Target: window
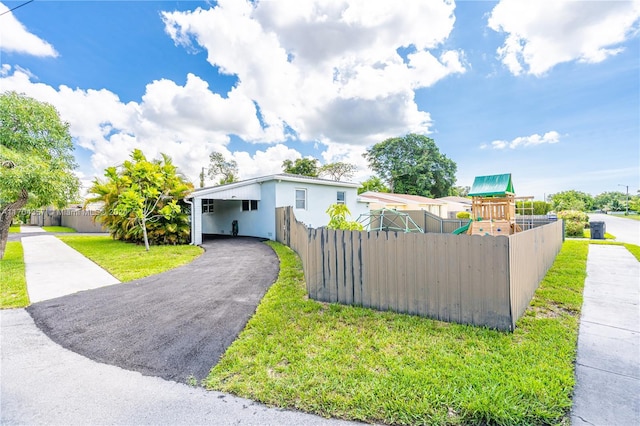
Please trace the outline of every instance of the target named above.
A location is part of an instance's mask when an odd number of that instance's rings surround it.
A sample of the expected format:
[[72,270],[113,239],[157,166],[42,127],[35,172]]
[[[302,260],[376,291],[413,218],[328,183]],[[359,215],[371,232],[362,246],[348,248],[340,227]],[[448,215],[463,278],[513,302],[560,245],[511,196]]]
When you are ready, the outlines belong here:
[[243,200],[242,203],[242,211],[254,211],[258,209],[258,201],[256,200]]
[[306,209],[306,199],[307,193],[306,189],[296,189],[295,192],[295,208],[298,209]]
[[202,199],[202,213],[213,213],[214,211],[214,200],[212,199]]
[[346,192],[342,191],[338,191],[337,194],[337,204],[345,204],[346,198]]

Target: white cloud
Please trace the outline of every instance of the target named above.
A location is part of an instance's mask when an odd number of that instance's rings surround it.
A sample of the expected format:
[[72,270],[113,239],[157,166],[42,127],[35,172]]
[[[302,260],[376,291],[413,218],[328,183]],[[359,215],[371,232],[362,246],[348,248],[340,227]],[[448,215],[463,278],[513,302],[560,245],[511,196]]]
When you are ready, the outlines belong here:
[[[282,136],[281,130],[286,123],[303,140],[328,139],[335,143],[366,144],[410,131],[425,133],[429,131],[430,119],[428,113],[417,110],[413,90],[429,86],[451,74],[464,72],[462,53],[457,51],[441,51],[437,59],[433,52],[446,40],[453,27],[455,5],[448,1],[408,1],[400,8],[386,1],[271,1],[252,3],[235,0],[222,0],[217,6],[207,10],[200,9],[190,12],[162,12],[166,31],[177,44],[192,48],[195,44],[207,50],[209,62],[223,72],[238,76],[237,92],[259,105],[263,122],[273,129],[272,136]],[[406,61],[396,52],[403,46],[413,50]]]
[[[227,93],[215,93],[202,78],[189,73],[184,86],[164,78],[149,83],[140,101],[124,103],[112,91],[52,86],[40,82],[28,70],[3,64],[0,70],[0,83],[4,90],[14,90],[55,105],[63,119],[69,122],[74,142],[92,152],[91,165],[95,174],[101,177],[103,168],[123,162],[134,148],[139,148],[151,159],[167,153],[190,179],[197,183],[201,167],[207,166],[209,153],[215,150],[238,162],[241,179],[280,172],[283,160],[301,158],[301,153],[285,145],[293,138],[318,143],[325,162],[347,161],[359,166],[363,179],[369,175],[366,162],[361,155],[367,145],[410,132],[428,134],[432,123],[429,113],[418,108],[414,98],[415,89],[430,86],[452,74],[465,73],[464,51],[441,49],[454,26],[454,3],[448,0],[430,1],[410,0],[400,8],[388,2],[348,1],[254,1],[222,0],[212,9],[183,12],[162,13],[166,32],[176,43],[192,50],[205,49],[210,63],[224,73],[238,76],[238,83]],[[229,151],[230,135],[235,135],[248,142],[273,144],[257,151]],[[408,53],[403,57],[397,52],[401,48]]]
[[238,164],[241,179],[246,179],[261,176],[280,173],[282,172],[282,164],[284,160],[290,160],[294,161],[303,157],[300,153],[294,149],[290,148],[283,144],[279,144],[269,147],[264,151],[257,150],[253,155],[243,151],[233,153],[232,157]]
[[[236,134],[247,140],[266,139],[268,130],[263,131],[256,115],[254,104],[232,90],[226,98],[211,92],[204,81],[193,75],[188,75],[186,84],[182,87],[169,80],[159,80],[148,84],[141,102],[122,103],[117,95],[105,89],[99,90],[72,89],[63,85],[57,89],[46,84],[31,81],[30,72],[3,66],[0,83],[4,90],[12,90],[54,105],[60,113],[61,118],[70,123],[70,132],[78,145],[92,152],[91,162],[95,173],[100,176],[105,168],[120,163],[126,159],[134,148],[140,148],[148,158],[156,158],[161,153],[168,154],[186,175],[196,183],[202,166],[207,166],[210,152],[219,151],[226,155],[231,155],[226,146],[229,142],[229,134]],[[273,164],[257,154],[257,160],[241,168],[241,173],[249,175],[254,171],[272,173]],[[294,156],[296,151],[290,150],[287,157],[277,157],[279,171],[283,158]],[[267,153],[280,152],[267,149]]]
[[526,73],[540,76],[558,64],[571,61],[597,63],[623,51],[622,43],[637,35],[640,16],[640,0],[624,1],[570,1],[566,0],[540,1],[501,0],[492,11],[488,21],[489,28],[506,34],[505,42],[497,51],[499,57],[507,68],[515,75]]
[[517,137],[510,141],[500,140],[492,141],[490,145],[484,144],[480,147],[483,149],[489,148],[498,149],[504,149],[508,148],[513,149],[520,147],[534,146],[542,144],[554,144],[559,142],[560,136],[558,132],[554,131],[549,131],[543,135],[535,134],[529,136]]
[[[57,57],[58,54],[52,45],[31,32],[21,23],[16,19],[12,12],[4,14],[0,18],[0,51],[13,52],[41,57]],[[0,13],[8,12],[9,8],[0,2]]]

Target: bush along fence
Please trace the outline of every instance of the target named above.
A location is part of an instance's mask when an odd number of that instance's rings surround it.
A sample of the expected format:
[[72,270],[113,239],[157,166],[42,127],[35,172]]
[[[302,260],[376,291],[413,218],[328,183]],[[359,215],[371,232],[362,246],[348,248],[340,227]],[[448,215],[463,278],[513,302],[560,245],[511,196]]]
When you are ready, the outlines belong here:
[[426,233],[371,232],[331,230],[326,228],[310,229],[296,220],[291,207],[277,208],[276,219],[276,239],[292,248],[301,258],[309,297],[319,301],[352,305],[424,316],[444,321],[483,326],[500,330],[513,331],[517,320],[523,315],[536,289],[560,250],[563,240],[562,220],[509,236],[478,236]]

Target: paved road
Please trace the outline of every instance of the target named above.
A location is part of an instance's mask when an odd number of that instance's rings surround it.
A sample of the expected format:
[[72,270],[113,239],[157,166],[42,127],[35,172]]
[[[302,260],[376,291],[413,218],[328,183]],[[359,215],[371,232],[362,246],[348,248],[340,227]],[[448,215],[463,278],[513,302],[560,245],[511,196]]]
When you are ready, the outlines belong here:
[[127,283],[103,287],[33,304],[27,308],[37,326],[55,342],[66,348],[99,362],[118,366],[145,374],[185,383],[191,377],[203,379],[244,327],[268,288],[275,282],[279,269],[279,259],[269,246],[253,238],[215,239],[204,244],[206,252],[190,264],[164,273]]
[[606,231],[607,232],[615,236],[617,241],[640,245],[640,221],[625,218],[607,214],[589,214],[589,221],[605,221]]
[[0,424],[5,425],[292,425],[344,425],[349,423],[293,411],[270,408],[256,402],[155,377],[146,376],[114,366],[98,363],[55,344],[38,329],[25,309],[0,310],[1,351],[2,359],[0,366]]

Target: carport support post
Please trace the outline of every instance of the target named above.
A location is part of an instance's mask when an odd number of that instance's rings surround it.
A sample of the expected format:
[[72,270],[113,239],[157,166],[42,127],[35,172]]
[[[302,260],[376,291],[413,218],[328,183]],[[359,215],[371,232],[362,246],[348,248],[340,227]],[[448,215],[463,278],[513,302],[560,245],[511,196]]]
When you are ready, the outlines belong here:
[[192,245],[202,245],[202,199],[197,197],[193,197],[192,214],[192,221],[191,225],[192,237]]

